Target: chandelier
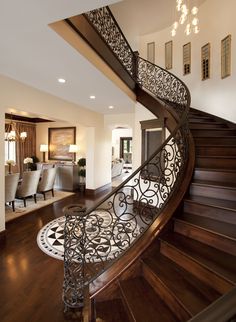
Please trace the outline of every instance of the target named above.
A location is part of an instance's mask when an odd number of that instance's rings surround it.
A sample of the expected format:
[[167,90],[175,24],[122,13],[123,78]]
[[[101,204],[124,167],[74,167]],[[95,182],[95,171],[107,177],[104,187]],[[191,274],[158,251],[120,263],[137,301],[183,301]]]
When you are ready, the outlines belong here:
[[183,2],[185,1],[183,0],[176,0],[176,8],[175,15],[179,16],[179,19],[175,21],[173,25],[172,26],[171,35],[174,37],[176,35],[178,26],[180,25],[184,25],[186,22],[185,30],[185,34],[190,36],[191,32],[192,32],[196,34],[200,32],[199,25],[199,20],[197,16],[198,10],[199,9],[195,6],[194,5],[190,11],[189,6],[189,0],[188,3],[188,7],[187,4]]
[[5,141],[9,141],[9,142],[21,140],[23,141],[25,140],[27,136],[27,132],[19,132],[16,126],[16,124],[13,120],[12,114],[11,113],[11,118],[10,123],[7,124],[5,135]]

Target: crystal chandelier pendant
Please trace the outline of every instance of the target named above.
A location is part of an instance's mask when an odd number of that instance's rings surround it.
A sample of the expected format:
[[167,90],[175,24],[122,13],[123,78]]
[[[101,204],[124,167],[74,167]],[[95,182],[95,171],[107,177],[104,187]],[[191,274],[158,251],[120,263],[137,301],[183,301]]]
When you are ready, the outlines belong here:
[[176,31],[177,30],[173,29],[171,31],[171,35],[173,38],[176,34]]
[[176,10],[180,13],[179,20],[174,22],[172,27],[171,34],[172,37],[176,36],[178,25],[184,25],[187,20],[187,23],[184,31],[186,35],[190,35],[193,31],[196,35],[200,30],[198,26],[199,22],[199,20],[197,16],[198,11],[199,11],[198,7],[194,6],[193,5],[192,9],[188,7],[185,1],[181,0],[176,0]]
[[191,11],[192,15],[196,15],[198,12],[198,8],[195,6],[194,6]]

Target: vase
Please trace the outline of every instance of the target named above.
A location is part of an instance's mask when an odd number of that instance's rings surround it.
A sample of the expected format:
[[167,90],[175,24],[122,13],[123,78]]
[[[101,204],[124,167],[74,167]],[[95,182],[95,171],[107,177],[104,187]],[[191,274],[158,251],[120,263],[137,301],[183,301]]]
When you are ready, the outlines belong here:
[[8,173],[11,174],[12,174],[12,164],[8,164]]

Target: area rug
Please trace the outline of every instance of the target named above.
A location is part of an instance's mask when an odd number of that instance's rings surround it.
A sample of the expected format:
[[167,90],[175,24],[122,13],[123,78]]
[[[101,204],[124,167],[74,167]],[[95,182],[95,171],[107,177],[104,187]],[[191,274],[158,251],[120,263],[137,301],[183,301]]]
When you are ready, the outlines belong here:
[[20,200],[16,199],[15,202],[15,212],[12,211],[12,207],[7,205],[6,207],[5,205],[5,214],[6,222],[8,222],[14,219],[29,213],[30,212],[34,211],[51,204],[55,202],[63,199],[74,194],[73,192],[68,192],[56,190],[54,192],[54,197],[52,197],[51,192],[46,195],[46,199],[45,201],[42,194],[37,194],[37,201],[36,205],[33,198],[31,198],[27,199],[26,203],[26,207],[24,207],[23,202],[23,200]]
[[[85,258],[86,262],[91,263],[113,259],[117,257],[119,253],[123,252],[127,248],[128,248],[134,239],[134,236],[138,236],[139,227],[136,222],[131,220],[124,221],[117,218],[111,218],[111,214],[105,211],[99,211],[101,210],[89,214],[87,221],[87,226],[86,231],[88,242],[86,246],[86,251]],[[37,238],[37,243],[40,249],[49,256],[62,260],[64,259],[64,235],[65,217],[63,216],[50,222],[39,231]],[[95,223],[98,219],[94,220],[94,215],[98,218],[100,224],[98,228]],[[76,245],[77,240],[75,239],[72,244]]]

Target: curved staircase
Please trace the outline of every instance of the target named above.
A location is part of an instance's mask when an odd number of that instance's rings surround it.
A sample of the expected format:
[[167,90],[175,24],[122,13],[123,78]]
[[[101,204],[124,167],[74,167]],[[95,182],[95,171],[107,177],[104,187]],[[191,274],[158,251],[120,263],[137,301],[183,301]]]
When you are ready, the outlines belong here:
[[[189,115],[190,95],[186,85],[174,75],[140,57],[132,51],[108,7],[104,7],[79,16],[66,19],[66,24],[88,43],[136,94],[137,101],[145,106],[158,117],[164,118],[170,135],[151,157],[122,184],[93,208],[86,210],[77,205],[68,206],[66,210],[65,238],[64,289],[63,299],[67,308],[77,308],[84,305],[84,321],[97,322],[170,322],[174,321],[209,322],[233,322],[236,311],[236,185],[236,128],[234,124],[211,115],[192,109]],[[99,210],[109,214],[112,223],[103,230],[103,221],[99,215]],[[99,241],[90,239],[89,231],[99,231],[97,238],[103,234],[105,246]],[[108,258],[111,241],[121,248]],[[192,177],[194,157],[194,144],[196,152],[195,169]],[[195,144],[189,134],[187,117],[189,120],[190,128]]]
[[[187,321],[200,312],[236,285],[236,148],[236,129],[234,125],[208,114],[192,109],[189,116],[190,128],[195,141],[196,159],[194,173],[190,186],[189,191],[171,222],[162,234],[152,244],[133,267],[116,281],[112,286],[94,297],[94,315],[96,321],[113,322],[156,322]],[[211,321],[206,316],[201,321]]]

